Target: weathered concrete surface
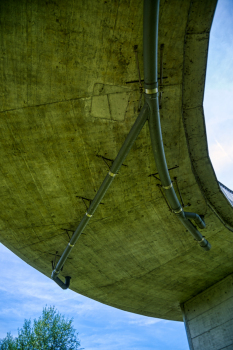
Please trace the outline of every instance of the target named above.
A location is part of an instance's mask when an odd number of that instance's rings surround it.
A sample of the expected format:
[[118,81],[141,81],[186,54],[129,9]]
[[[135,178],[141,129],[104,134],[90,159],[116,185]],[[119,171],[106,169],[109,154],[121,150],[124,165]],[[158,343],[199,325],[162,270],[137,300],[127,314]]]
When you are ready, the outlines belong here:
[[[133,45],[138,45],[139,66],[143,79],[142,34],[142,1],[121,1],[3,0],[0,4],[1,28],[1,62],[0,171],[0,238],[2,243],[31,265],[50,277],[55,253],[61,255],[73,231],[85,212],[89,202],[80,198],[92,199],[108,170],[108,166],[115,157],[136,118],[140,96],[137,70]],[[157,173],[151,149],[148,125],[144,127],[123,166],[87,228],[77,243],[65,265],[61,275],[71,275],[71,289],[101,302],[136,313],[169,319],[182,320],[181,304],[233,272],[232,262],[233,254],[231,233],[226,227],[232,226],[232,209],[219,190],[209,158],[201,156],[203,148],[207,149],[203,114],[198,112],[202,105],[209,33],[216,1],[163,0],[160,7],[159,45],[164,44],[163,73],[164,77],[161,118],[166,157],[172,180],[175,176],[187,210],[204,215],[208,228],[202,232],[213,246],[209,253],[203,251],[170,211],[158,187],[160,181],[148,175]],[[212,179],[213,192],[202,190],[205,176]],[[196,158],[200,163],[204,159],[208,166],[202,167],[195,165]],[[192,122],[194,110],[197,124]],[[203,129],[199,136],[195,128]],[[197,44],[202,42],[202,51]]]
[[185,303],[182,305],[184,320],[188,336],[189,344],[191,350],[210,350],[233,349],[233,275],[231,275],[219,282]]
[[188,147],[194,173],[198,184],[209,206],[222,222],[229,230],[233,231],[233,221],[232,208],[229,202],[227,203],[220,188],[209,157],[203,107],[203,102],[205,79],[206,72],[207,50],[209,38],[209,32],[207,28],[209,28],[212,20],[208,7],[214,2],[210,0],[206,2],[206,7],[202,14],[201,19],[197,9],[199,5],[198,1],[194,2],[189,18],[186,31],[184,51],[184,66],[183,89],[183,120],[186,133]]

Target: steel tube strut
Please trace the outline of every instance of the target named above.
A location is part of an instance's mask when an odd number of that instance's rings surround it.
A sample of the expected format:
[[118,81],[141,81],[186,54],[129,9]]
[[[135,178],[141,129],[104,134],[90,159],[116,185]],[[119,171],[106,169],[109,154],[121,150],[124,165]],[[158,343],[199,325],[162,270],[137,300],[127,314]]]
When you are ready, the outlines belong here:
[[143,48],[144,70],[144,86],[146,90],[151,90],[158,89],[157,68],[158,46],[158,31],[159,9],[159,1],[153,0],[155,1],[150,1],[144,0],[143,23]]
[[58,285],[64,289],[69,288],[69,281],[70,277],[66,276],[66,283],[64,284],[58,277],[59,273],[72,249],[83,231],[91,218],[112,182],[133,145],[136,139],[148,118],[148,106],[145,104],[136,120],[127,137],[119,152],[110,169],[94,198],[91,204],[74,233],[62,255],[59,260],[55,268],[52,273],[51,277]]
[[162,137],[161,125],[160,125],[158,84],[157,73],[157,58],[158,36],[159,10],[159,0],[144,0],[143,46],[144,69],[145,101],[148,105],[150,110],[149,121],[149,126],[153,153],[157,169],[168,201],[173,211],[182,223],[204,250],[210,250],[211,246],[207,240],[202,235],[191,222],[188,217],[195,219],[203,229],[204,224],[199,215],[194,213],[190,214],[185,213],[177,197],[170,178],[166,161]]

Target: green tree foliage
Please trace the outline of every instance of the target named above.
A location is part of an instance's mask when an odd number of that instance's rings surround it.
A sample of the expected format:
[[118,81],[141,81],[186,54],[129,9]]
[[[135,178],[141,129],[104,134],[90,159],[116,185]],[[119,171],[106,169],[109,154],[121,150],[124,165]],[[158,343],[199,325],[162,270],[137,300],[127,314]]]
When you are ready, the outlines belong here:
[[64,316],[63,316],[56,311],[54,307],[43,308],[42,316],[37,320],[35,319],[32,325],[30,320],[25,320],[22,329],[18,329],[18,337],[13,338],[9,332],[4,339],[0,340],[0,350],[73,350],[80,349],[80,343],[77,337],[78,333],[74,329],[72,324],[73,320],[65,320]]

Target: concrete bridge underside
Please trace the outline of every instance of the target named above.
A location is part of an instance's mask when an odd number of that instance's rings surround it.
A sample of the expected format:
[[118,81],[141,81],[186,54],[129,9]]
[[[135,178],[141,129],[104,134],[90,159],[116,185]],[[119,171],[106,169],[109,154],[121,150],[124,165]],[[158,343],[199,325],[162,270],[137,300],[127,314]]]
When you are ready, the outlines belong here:
[[[59,257],[98,189],[137,116],[141,97],[136,56],[138,56],[140,73],[143,80],[142,37],[143,1],[121,1],[3,0],[0,4],[1,28],[1,91],[0,138],[1,148],[0,167],[0,241],[29,264],[50,277],[55,254]],[[166,159],[177,195],[181,194],[185,210],[204,215],[207,227],[201,232],[213,246],[209,253],[202,250],[171,211],[166,202],[154,162],[147,122],[107,194],[67,260],[60,276],[72,276],[70,289],[88,297],[123,310],[154,317],[173,320],[183,320],[180,305],[226,277],[233,272],[233,209],[221,191],[209,158],[203,108],[203,99],[210,29],[217,1],[162,0],[160,6],[159,39],[159,71],[161,98],[161,120]]]

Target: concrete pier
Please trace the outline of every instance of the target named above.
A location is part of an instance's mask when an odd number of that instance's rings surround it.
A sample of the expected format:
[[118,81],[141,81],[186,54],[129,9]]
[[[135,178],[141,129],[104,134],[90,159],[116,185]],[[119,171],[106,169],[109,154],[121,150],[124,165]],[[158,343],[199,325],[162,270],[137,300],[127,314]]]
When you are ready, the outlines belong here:
[[189,345],[191,350],[233,350],[233,275],[229,275],[229,276],[196,296],[182,305],[183,316],[185,324]]

